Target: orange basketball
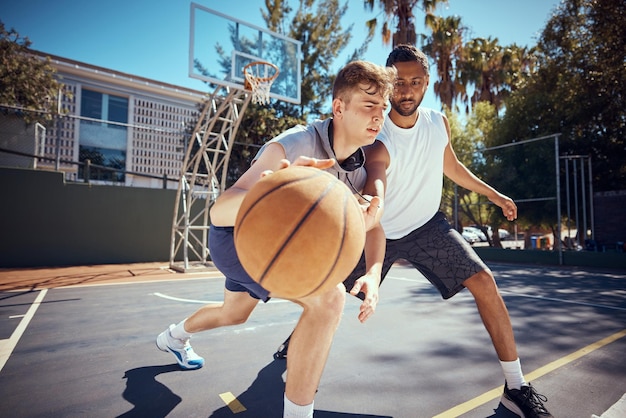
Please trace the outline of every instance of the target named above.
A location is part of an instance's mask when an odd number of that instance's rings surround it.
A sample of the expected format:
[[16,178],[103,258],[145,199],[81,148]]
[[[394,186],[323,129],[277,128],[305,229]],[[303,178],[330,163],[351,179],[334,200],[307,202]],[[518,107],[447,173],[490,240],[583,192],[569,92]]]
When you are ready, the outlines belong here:
[[365,227],[361,208],[349,188],[341,181],[325,171],[309,167],[291,166],[260,179],[246,195],[238,212],[234,230],[234,241],[238,256],[243,266],[253,279],[259,283],[274,296],[292,299],[323,292],[343,281],[356,265],[362,253],[365,241]]

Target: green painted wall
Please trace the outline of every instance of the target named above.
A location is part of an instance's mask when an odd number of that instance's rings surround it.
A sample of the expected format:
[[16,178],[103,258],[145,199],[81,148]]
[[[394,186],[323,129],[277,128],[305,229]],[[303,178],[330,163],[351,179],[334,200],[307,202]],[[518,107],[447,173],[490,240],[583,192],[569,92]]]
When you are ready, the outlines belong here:
[[24,169],[0,168],[0,194],[2,201],[0,208],[0,267],[34,267],[165,261],[169,260],[170,235],[176,192],[171,190],[65,183],[62,173]]
[[[172,220],[177,191],[171,190],[65,183],[62,173],[28,169],[0,168],[0,268],[59,266],[130,263],[141,262],[168,262]],[[549,265],[559,265],[558,253],[538,250],[516,250],[475,247],[476,251],[485,261]],[[604,252],[563,252],[563,265],[620,269],[626,271],[626,253]]]
[[[559,265],[559,256],[558,252],[535,250],[523,250],[501,249],[486,247],[475,247],[476,251],[483,260],[494,262],[501,262],[523,264],[550,265]],[[563,252],[562,265],[571,266],[618,269],[626,272],[626,253],[620,253],[615,251],[607,252],[571,251]]]

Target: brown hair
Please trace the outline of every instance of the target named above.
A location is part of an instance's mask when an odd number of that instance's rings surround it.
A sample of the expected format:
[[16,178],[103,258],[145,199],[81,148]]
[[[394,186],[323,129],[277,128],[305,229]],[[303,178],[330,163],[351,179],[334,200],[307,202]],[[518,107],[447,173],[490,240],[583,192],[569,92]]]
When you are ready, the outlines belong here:
[[349,102],[351,92],[357,89],[363,90],[362,85],[367,85],[365,91],[369,94],[381,94],[386,101],[393,92],[393,84],[396,78],[396,70],[392,68],[380,66],[366,61],[352,61],[342,68],[337,75],[333,87],[333,99],[339,98],[346,102]]

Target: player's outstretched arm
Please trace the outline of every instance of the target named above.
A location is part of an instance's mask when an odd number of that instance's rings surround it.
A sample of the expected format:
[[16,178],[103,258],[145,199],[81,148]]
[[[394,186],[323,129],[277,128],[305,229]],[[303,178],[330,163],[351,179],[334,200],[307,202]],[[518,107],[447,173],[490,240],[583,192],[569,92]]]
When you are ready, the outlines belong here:
[[359,310],[358,318],[362,323],[374,314],[379,300],[379,290],[385,253],[386,239],[380,221],[384,207],[384,198],[386,179],[386,169],[389,159],[386,149],[382,143],[378,141],[366,148],[367,161],[366,166],[368,177],[364,190],[366,198],[372,197],[370,204],[370,217],[369,222],[373,225],[368,230],[364,252],[366,261],[366,274],[358,279],[350,291],[353,296],[361,292],[365,295]]
[[454,182],[460,186],[477,193],[484,195],[492,202],[500,207],[508,221],[514,221],[517,217],[517,207],[513,200],[499,192],[491,186],[480,179],[459,161],[451,145],[449,124],[446,118],[444,118],[446,129],[448,133],[448,143],[444,151],[444,174]]
[[359,310],[358,318],[360,322],[364,322],[374,314],[379,300],[379,287],[381,279],[382,268],[385,252],[385,236],[382,227],[380,225],[367,232],[366,244],[364,249],[366,261],[366,274],[358,279],[350,290],[350,294],[355,295],[362,291],[365,296]]

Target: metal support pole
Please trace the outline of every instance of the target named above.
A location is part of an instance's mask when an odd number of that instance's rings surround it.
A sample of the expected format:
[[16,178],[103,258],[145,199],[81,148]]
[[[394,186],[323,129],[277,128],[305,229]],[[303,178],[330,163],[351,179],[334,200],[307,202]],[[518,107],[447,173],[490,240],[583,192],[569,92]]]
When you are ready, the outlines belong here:
[[558,255],[559,265],[563,265],[563,251],[561,241],[561,208],[560,185],[560,167],[559,150],[559,146],[558,141],[560,134],[556,134],[554,138],[555,159],[556,171],[556,187],[557,209],[557,229]]
[[570,188],[569,162],[569,159],[564,159],[565,163],[566,195],[567,229],[568,245],[571,244],[571,221]]
[[60,167],[60,160],[61,132],[62,128],[61,117],[61,111],[62,107],[61,103],[62,97],[62,92],[59,87],[57,98],[57,104],[56,127],[56,139],[55,162],[55,171],[59,171]]
[[91,161],[90,159],[86,159],[84,163],[83,176],[84,177],[83,180],[85,183],[89,183],[90,179],[91,167]]
[[595,237],[594,204],[593,194],[592,175],[592,170],[591,157],[588,157],[588,177],[589,185],[590,207],[590,212],[591,234],[591,239],[595,241]]
[[583,227],[582,244],[584,245],[587,238],[587,221],[586,198],[585,175],[585,166],[584,161],[585,157],[581,157],[581,181],[582,203],[582,211]]
[[576,231],[577,229],[576,236],[576,243],[579,244],[580,238],[580,223],[579,214],[578,191],[578,174],[577,161],[575,158],[572,162],[573,166],[574,188],[574,201],[575,221]]

